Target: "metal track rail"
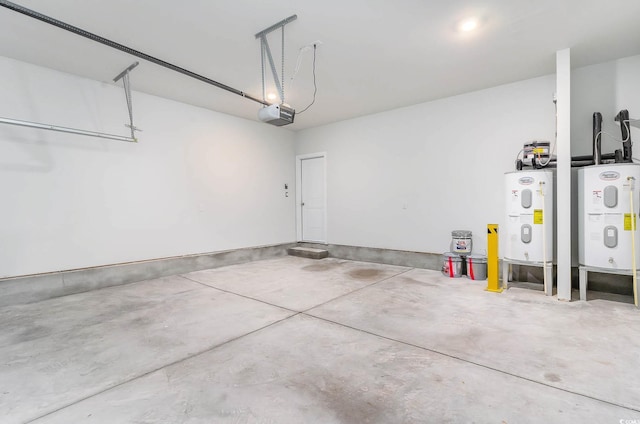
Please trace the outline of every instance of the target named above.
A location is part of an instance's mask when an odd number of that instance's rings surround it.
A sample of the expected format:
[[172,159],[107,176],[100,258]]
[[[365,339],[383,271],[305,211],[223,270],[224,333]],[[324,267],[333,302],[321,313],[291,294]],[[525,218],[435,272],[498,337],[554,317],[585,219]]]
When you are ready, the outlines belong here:
[[270,103],[236,89],[191,71],[147,54],[79,28],[45,15],[12,2],[4,0],[0,0],[0,6],[14,11],[49,24],[105,45],[142,59],[172,70],[235,94],[269,107]]

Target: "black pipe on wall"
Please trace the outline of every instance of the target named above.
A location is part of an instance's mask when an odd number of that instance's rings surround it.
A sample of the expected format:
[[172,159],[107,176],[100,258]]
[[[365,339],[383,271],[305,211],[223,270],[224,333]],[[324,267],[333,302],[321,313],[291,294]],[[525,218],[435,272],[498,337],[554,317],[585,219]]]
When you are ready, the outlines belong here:
[[601,141],[602,123],[602,114],[599,112],[594,112],[593,115],[592,133],[593,141],[593,151],[592,156],[593,164],[598,165],[602,163]]
[[628,110],[625,109],[620,111],[616,117],[615,120],[620,122],[622,138],[623,142],[623,155],[622,162],[632,162],[632,147],[631,136],[629,130],[629,123],[630,119]]

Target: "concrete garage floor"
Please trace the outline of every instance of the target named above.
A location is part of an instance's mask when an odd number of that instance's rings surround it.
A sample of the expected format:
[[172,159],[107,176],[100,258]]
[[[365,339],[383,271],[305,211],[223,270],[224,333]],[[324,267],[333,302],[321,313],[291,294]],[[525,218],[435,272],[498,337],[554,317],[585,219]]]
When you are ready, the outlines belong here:
[[7,423],[378,423],[601,423],[640,422],[640,312],[631,304],[600,300],[563,303],[532,290],[513,289],[501,294],[484,292],[485,282],[446,278],[434,271],[332,259],[314,260],[285,257],[136,283],[0,309],[0,422]]

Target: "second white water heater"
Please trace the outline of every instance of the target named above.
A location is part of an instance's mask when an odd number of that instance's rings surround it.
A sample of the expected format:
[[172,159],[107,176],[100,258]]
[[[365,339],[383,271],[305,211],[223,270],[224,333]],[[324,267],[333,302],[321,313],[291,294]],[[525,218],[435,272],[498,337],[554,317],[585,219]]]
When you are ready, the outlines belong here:
[[[631,163],[621,163],[583,167],[579,171],[578,183],[579,205],[579,261],[582,266],[621,270],[630,270],[632,266],[632,238],[635,234],[631,231],[637,224],[637,217],[640,201],[640,165]],[[636,263],[640,266],[638,239],[636,230],[635,235],[636,249]],[[630,199],[633,198],[633,206]]]
[[506,244],[503,255],[505,259],[523,262],[542,263],[546,260],[547,264],[552,262],[554,257],[554,226],[553,222],[554,212],[554,173],[550,170],[530,170],[505,173],[506,203]]

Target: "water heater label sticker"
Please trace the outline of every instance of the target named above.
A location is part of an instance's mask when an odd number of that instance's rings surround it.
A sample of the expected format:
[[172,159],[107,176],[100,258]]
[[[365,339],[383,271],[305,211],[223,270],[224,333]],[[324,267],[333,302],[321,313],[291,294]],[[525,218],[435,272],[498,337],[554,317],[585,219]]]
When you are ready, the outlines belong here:
[[602,190],[594,190],[592,193],[592,198],[593,204],[597,205],[602,203]]
[[599,176],[601,180],[608,181],[613,181],[619,179],[620,175],[618,172],[614,171],[607,171],[600,173],[600,175]]
[[633,221],[632,223],[631,215],[630,213],[626,213],[625,215],[624,213],[624,230],[627,231],[631,231],[632,229],[632,225],[633,223],[635,227],[637,230],[637,216],[634,212],[633,217]]
[[534,224],[543,224],[543,211],[540,209],[535,209],[534,212]]

